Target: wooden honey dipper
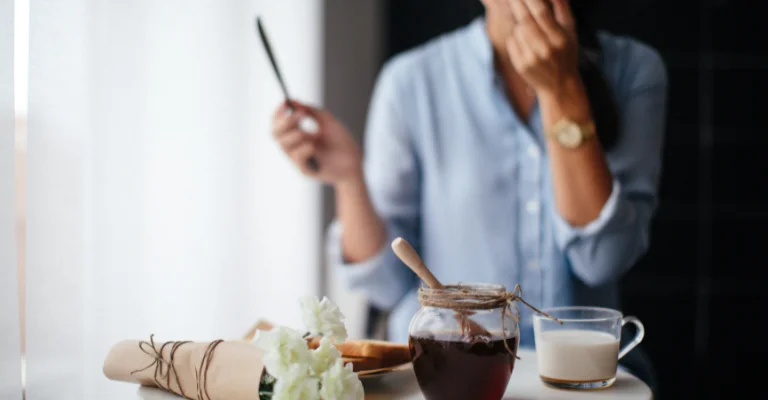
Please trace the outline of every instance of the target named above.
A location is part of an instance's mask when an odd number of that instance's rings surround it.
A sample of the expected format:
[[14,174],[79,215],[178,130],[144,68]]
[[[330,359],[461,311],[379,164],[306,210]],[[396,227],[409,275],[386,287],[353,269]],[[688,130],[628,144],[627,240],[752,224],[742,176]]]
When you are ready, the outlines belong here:
[[[432,289],[444,289],[445,287],[432,273],[415,250],[405,239],[398,237],[392,242],[391,247],[398,258]],[[467,333],[470,337],[481,336],[492,336],[489,332],[476,322],[471,319],[464,313],[457,311],[455,316],[463,331]]]

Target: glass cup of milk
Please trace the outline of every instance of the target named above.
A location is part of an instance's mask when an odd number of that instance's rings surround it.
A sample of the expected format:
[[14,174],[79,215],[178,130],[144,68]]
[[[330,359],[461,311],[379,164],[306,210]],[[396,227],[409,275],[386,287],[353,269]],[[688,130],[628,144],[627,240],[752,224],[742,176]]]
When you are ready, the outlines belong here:
[[[635,317],[625,316],[619,311],[606,308],[576,306],[568,307],[549,308],[542,311],[558,319],[562,324],[540,315],[534,315],[534,328],[539,378],[546,384],[558,388],[584,390],[605,388],[611,386],[616,380],[618,361],[641,342],[644,336],[644,325]],[[635,324],[637,331],[633,339],[622,348],[620,344],[622,327],[627,324]]]

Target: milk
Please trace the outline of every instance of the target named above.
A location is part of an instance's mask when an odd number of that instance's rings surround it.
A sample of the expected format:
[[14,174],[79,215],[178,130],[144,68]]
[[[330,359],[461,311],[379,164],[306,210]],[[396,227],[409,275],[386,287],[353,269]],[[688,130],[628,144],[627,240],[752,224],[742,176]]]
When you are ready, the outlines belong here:
[[618,356],[620,346],[619,341],[616,337],[608,333],[584,330],[553,330],[536,334],[536,347],[539,375],[544,379],[573,382],[586,382],[608,380],[614,378],[617,372]]

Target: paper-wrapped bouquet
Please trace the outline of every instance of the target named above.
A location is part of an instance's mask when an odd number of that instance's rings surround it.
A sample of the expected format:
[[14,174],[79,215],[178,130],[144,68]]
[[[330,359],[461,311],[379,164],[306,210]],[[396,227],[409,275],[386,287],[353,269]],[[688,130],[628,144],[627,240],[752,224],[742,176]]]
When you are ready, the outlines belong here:
[[347,341],[347,334],[342,315],[337,306],[325,298],[306,297],[301,300],[303,320],[306,330],[302,331],[262,324],[248,334],[246,340],[202,342],[156,342],[152,336],[148,341],[122,341],[111,349],[104,362],[104,373],[109,379],[157,387],[193,400],[225,399],[229,400],[280,399],[300,400],[364,399],[364,392],[360,376],[410,361],[407,346],[375,341]]

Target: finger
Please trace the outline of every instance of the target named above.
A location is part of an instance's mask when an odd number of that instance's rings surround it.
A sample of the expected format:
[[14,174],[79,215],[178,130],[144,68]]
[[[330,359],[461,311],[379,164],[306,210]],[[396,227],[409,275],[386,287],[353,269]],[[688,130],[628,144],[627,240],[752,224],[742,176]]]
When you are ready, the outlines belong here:
[[515,19],[510,8],[509,0],[482,0],[482,1],[487,11],[488,10],[498,17],[506,18],[510,18]]
[[526,48],[535,55],[540,58],[545,59],[549,58],[551,51],[551,49],[548,41],[541,30],[534,24],[524,24],[516,27],[515,33],[518,43],[524,44],[520,47]]
[[528,9],[523,0],[510,0],[510,4],[517,20],[517,24],[515,27],[515,32],[519,42],[522,41],[525,45],[520,47],[527,47],[537,55],[545,58],[549,56],[549,49],[548,40],[545,35],[541,30]]
[[522,64],[521,63],[525,58],[523,50],[517,40],[515,36],[510,36],[507,40],[507,50],[510,56],[511,61],[514,67],[519,70]]
[[[298,126],[306,133],[318,133],[318,124],[320,116],[326,111],[291,99],[290,104],[294,111],[293,114],[298,114],[299,121]],[[281,131],[281,133],[294,128],[292,126],[288,126]]]
[[535,54],[528,45],[519,35],[516,33],[509,37],[507,43],[508,49],[514,51],[517,55],[510,54],[512,63],[519,71],[536,57]]
[[314,155],[315,151],[315,142],[308,141],[296,147],[290,154],[290,155],[293,160],[304,174],[310,174],[313,172],[308,166],[308,160]]
[[293,100],[293,103],[297,111],[303,111],[307,115],[315,118],[319,118],[324,115],[326,111],[324,109],[307,104],[303,103]]
[[299,110],[299,111],[289,114],[285,114],[277,119],[273,125],[273,136],[276,138],[289,131],[295,129],[299,125],[301,121],[306,115],[303,111]]
[[554,13],[555,19],[566,31],[571,32],[575,31],[575,19],[573,15],[569,4],[567,0],[552,0],[553,4]]
[[299,126],[305,133],[316,134],[321,131],[321,127],[327,124],[335,118],[326,111],[326,110],[319,107],[315,107],[307,104],[297,103],[296,109],[302,112],[305,118],[302,119]]
[[508,2],[517,25],[527,24],[535,22],[533,18],[525,5],[524,6],[523,0],[508,0]]
[[285,128],[291,118],[291,114],[287,113],[282,113],[284,114],[279,114],[275,115],[272,124],[272,133],[275,138],[286,129]]
[[525,4],[539,27],[546,36],[550,43],[554,45],[560,46],[564,44],[565,38],[562,28],[555,19],[553,9],[550,2],[549,4],[543,0],[525,0]]
[[289,114],[288,102],[283,102],[277,107],[273,113],[273,121],[278,119],[281,116],[285,114]]
[[294,150],[300,145],[306,142],[311,142],[313,138],[300,130],[296,129],[286,133],[282,135],[278,138],[278,142],[281,147],[286,153],[290,153]]

